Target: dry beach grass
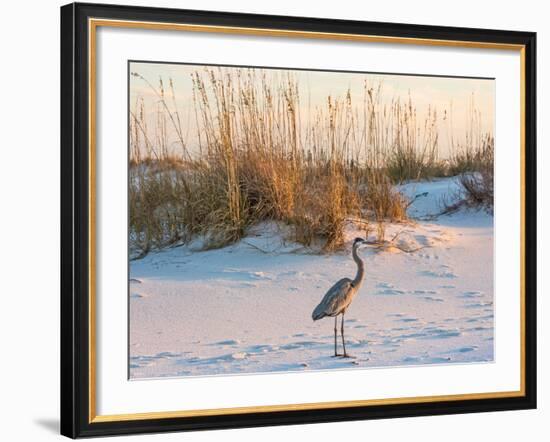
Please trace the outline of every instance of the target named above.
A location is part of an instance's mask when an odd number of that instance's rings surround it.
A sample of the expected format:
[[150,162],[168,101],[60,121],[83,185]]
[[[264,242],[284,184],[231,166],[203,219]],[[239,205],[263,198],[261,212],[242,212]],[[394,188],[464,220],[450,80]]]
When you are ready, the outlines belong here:
[[[420,122],[412,99],[382,102],[383,85],[365,82],[362,96],[326,97],[324,106],[311,109],[304,115],[300,87],[290,71],[280,75],[275,82],[263,72],[252,69],[205,68],[192,73],[194,117],[184,124],[177,108],[173,82],[166,87],[162,79],[156,87],[137,72],[131,74],[146,83],[157,98],[155,127],[150,128],[149,109],[139,100],[133,103],[130,115],[130,175],[129,179],[130,245],[133,257],[143,256],[151,250],[202,239],[204,248],[220,247],[237,241],[245,236],[249,228],[263,221],[274,221],[284,226],[288,239],[319,251],[329,252],[342,247],[344,226],[351,219],[361,219],[365,229],[374,229],[383,235],[385,221],[399,222],[407,219],[406,211],[409,200],[394,187],[396,183],[460,174],[465,197],[472,205],[490,206],[492,202],[493,139],[491,135],[481,133],[476,122],[476,111],[472,111],[471,131],[463,144],[453,143],[450,158],[439,158],[439,136],[436,123],[439,117],[435,109],[430,109]],[[197,132],[197,145],[188,146],[188,130]]]

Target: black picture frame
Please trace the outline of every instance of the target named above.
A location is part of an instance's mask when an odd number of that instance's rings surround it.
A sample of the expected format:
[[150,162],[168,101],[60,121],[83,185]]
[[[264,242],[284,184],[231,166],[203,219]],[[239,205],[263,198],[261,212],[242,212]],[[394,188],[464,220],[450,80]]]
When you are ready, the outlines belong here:
[[[61,434],[72,438],[124,434],[231,428],[433,415],[536,408],[536,202],[536,33],[525,32],[339,20],[158,8],[74,3],[61,7],[61,295]],[[96,422],[90,419],[90,340],[89,267],[90,245],[88,235],[90,220],[89,206],[90,190],[88,175],[90,161],[88,149],[89,94],[89,34],[88,19],[93,18],[265,29],[273,29],[322,33],[365,35],[452,41],[522,45],[524,53],[524,256],[524,379],[524,396],[504,397],[330,408],[311,410],[296,410],[190,417],[173,417]]]

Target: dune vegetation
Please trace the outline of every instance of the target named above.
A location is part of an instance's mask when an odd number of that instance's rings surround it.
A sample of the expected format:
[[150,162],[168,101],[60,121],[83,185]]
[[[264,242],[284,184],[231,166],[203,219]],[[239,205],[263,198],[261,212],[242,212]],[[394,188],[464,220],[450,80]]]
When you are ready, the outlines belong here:
[[[446,117],[431,108],[420,119],[412,99],[382,100],[383,84],[365,82],[362,96],[327,96],[323,107],[311,108],[305,116],[299,84],[290,71],[275,82],[260,71],[252,69],[205,68],[192,73],[194,116],[184,123],[176,105],[174,85],[171,79],[154,84],[137,72],[131,74],[145,83],[156,96],[157,108],[149,110],[140,99],[131,104],[130,115],[129,221],[131,254],[134,258],[174,244],[183,244],[200,239],[204,248],[220,247],[242,239],[251,227],[265,221],[275,222],[284,227],[286,238],[317,251],[330,252],[342,247],[346,223],[359,223],[366,229],[383,232],[383,223],[406,221],[409,200],[397,190],[396,184],[459,175],[465,204],[491,209],[493,197],[493,136],[478,129],[476,110],[472,109],[471,129],[459,142],[452,140],[450,154],[441,158],[437,120]],[[189,131],[196,133],[196,141],[189,143]],[[151,111],[156,115],[151,128]]]

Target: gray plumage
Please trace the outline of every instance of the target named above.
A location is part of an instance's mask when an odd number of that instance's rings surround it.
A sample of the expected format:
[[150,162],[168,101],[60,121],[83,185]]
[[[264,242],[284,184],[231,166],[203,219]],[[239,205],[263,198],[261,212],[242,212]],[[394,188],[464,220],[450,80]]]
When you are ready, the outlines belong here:
[[332,317],[342,313],[350,304],[353,296],[356,292],[351,279],[347,278],[343,278],[332,286],[325,295],[320,303],[315,309],[312,314],[312,319],[315,321],[323,318],[327,316]]
[[341,327],[342,342],[344,351],[343,357],[348,357],[345,347],[344,330],[344,314],[356,295],[363,281],[365,270],[363,260],[358,256],[358,247],[366,242],[363,238],[356,238],[353,245],[352,252],[352,256],[357,265],[357,272],[354,279],[344,278],[335,283],[327,292],[319,304],[314,310],[311,317],[315,321],[327,317],[335,317],[335,323],[334,327],[335,337],[335,356],[340,356],[337,352],[337,316],[342,314]]

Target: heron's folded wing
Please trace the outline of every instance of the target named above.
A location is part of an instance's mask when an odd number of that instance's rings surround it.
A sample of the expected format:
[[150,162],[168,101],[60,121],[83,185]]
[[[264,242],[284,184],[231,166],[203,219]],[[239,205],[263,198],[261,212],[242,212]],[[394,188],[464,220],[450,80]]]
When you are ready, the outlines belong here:
[[348,293],[352,286],[352,281],[348,278],[343,278],[336,283],[328,290],[320,304],[318,308],[323,312],[328,315],[330,315],[339,312],[341,305],[345,302],[347,293]]

